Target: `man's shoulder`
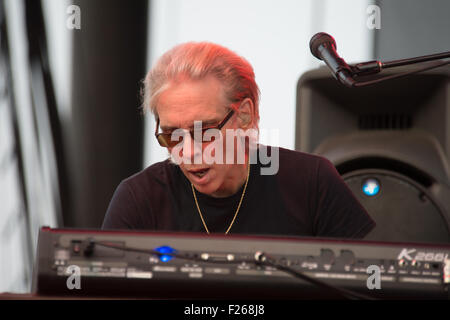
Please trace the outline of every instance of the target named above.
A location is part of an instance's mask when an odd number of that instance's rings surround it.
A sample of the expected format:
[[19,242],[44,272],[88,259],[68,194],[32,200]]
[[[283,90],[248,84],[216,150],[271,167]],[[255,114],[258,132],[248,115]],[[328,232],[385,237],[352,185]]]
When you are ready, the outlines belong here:
[[319,155],[304,152],[300,151],[283,148],[279,146],[280,166],[281,169],[284,165],[290,168],[300,167],[304,169],[308,168],[311,169],[317,169],[320,164],[325,163],[330,163],[329,160]]
[[[293,184],[298,186],[303,185],[315,184],[317,180],[320,176],[322,171],[331,172],[335,170],[334,165],[326,158],[322,156],[314,154],[284,148],[280,147],[276,147],[278,150],[278,170],[276,174],[277,179],[283,183]],[[271,151],[272,161],[274,160],[273,153],[275,147],[270,147]]]
[[123,180],[123,184],[124,183],[130,186],[147,186],[156,184],[162,185],[167,184],[168,181],[173,175],[176,165],[171,162],[167,159],[153,164]]

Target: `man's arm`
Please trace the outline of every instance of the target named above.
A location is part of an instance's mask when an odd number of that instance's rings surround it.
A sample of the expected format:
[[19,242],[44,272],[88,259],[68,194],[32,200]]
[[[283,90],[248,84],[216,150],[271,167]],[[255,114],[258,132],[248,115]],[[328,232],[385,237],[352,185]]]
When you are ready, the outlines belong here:
[[116,189],[111,200],[109,205],[102,225],[102,229],[134,229],[138,227],[138,212],[136,204],[136,200],[133,193],[131,189],[125,181],[122,181]]
[[364,208],[355,197],[334,166],[329,160],[322,158],[318,163],[316,196],[317,200],[317,209],[314,222],[314,227],[316,236],[329,237],[352,238],[363,238],[375,227],[375,223]]

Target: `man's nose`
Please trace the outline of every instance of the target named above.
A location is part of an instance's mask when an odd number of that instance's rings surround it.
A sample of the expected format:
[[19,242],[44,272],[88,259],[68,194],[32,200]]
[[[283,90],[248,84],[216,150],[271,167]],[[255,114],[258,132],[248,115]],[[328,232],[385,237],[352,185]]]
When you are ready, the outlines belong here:
[[198,164],[202,162],[202,142],[199,142],[195,141],[189,132],[186,132],[183,137],[183,147],[182,151],[183,159],[187,163],[194,163]]

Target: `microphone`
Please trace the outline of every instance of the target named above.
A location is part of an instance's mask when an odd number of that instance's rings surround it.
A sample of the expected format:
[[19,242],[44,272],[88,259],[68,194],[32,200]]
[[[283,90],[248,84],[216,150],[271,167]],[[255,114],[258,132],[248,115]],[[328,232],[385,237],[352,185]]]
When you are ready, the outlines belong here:
[[334,78],[343,84],[349,87],[353,87],[356,82],[353,78],[353,73],[351,69],[344,60],[340,57],[336,51],[336,43],[333,37],[326,33],[321,32],[316,34],[311,38],[310,43],[310,49],[312,54],[318,59],[324,61],[331,70]]

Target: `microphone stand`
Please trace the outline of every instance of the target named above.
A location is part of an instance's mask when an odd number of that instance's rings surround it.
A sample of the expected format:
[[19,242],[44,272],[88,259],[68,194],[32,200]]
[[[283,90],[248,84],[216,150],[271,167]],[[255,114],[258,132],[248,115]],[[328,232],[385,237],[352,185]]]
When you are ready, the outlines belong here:
[[[350,83],[343,83],[350,87],[363,87],[388,80],[407,76],[413,74],[429,70],[450,64],[450,60],[445,61],[440,59],[450,58],[450,51],[441,53],[416,57],[412,58],[396,60],[385,62],[377,61],[377,60],[355,64],[349,66],[354,80]],[[383,77],[377,79],[367,80],[364,81],[364,77],[378,73],[385,69],[408,65],[429,61],[433,61],[438,59],[438,61],[426,64],[423,68],[402,73]]]

